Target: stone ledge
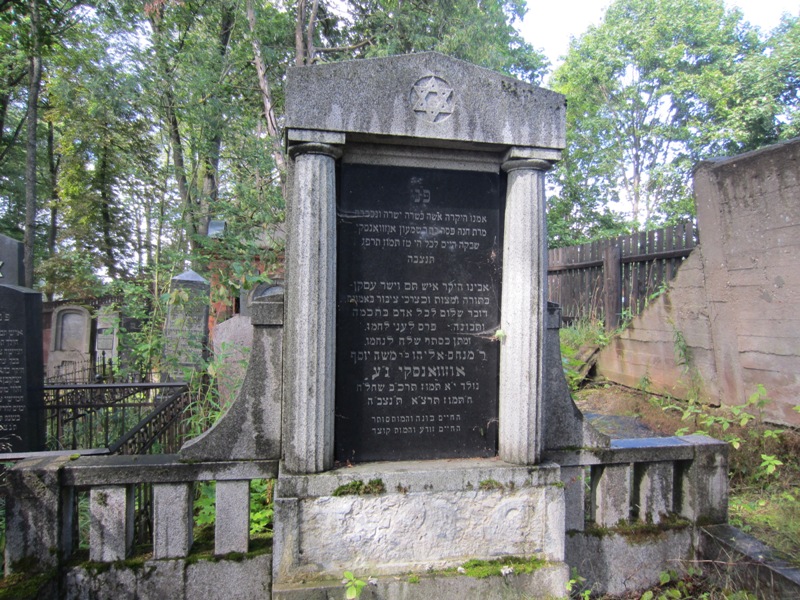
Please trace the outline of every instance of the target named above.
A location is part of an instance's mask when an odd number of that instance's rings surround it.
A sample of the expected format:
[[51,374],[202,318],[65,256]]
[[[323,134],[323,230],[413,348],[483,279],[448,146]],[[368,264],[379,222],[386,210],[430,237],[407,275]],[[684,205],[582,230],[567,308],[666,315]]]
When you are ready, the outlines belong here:
[[716,580],[725,585],[748,590],[756,594],[759,599],[787,598],[800,598],[800,570],[777,556],[775,550],[749,535],[732,526],[723,524],[700,528],[699,548],[701,557],[707,562],[703,566]]
[[445,459],[443,460],[386,462],[367,463],[314,475],[292,475],[281,473],[277,488],[277,497],[297,497],[308,498],[332,496],[337,488],[359,480],[365,483],[373,479],[381,479],[388,493],[432,492],[479,490],[482,482],[495,482],[508,489],[515,489],[560,484],[560,467],[552,463],[544,463],[534,466],[518,466],[496,459]]
[[582,449],[546,451],[544,457],[548,460],[564,466],[590,465],[693,460],[703,453],[716,452],[727,454],[728,444],[705,436],[692,435],[680,437],[646,438],[624,439],[612,440],[610,448],[593,450]]
[[[532,573],[519,575],[495,576],[479,579],[464,575],[428,574],[419,575],[416,582],[409,581],[409,576],[384,577],[377,579],[377,585],[366,585],[361,596],[362,600],[409,600],[423,598],[452,598],[493,600],[563,598],[566,594],[565,583],[569,578],[569,570],[565,563],[551,563]],[[326,600],[344,596],[344,585],[339,581],[328,580],[301,584],[277,584],[273,586],[273,600]],[[356,573],[365,580],[369,575]]]
[[180,462],[176,455],[143,455],[132,456],[85,457],[70,462],[62,468],[62,485],[71,486],[119,485],[142,483],[166,483],[200,481],[261,479],[277,477],[279,463],[275,460],[250,461]]

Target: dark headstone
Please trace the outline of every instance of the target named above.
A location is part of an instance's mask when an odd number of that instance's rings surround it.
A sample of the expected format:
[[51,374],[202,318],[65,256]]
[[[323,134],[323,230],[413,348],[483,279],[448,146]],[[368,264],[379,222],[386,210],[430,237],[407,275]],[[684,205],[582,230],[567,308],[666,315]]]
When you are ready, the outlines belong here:
[[0,234],[0,284],[11,285],[19,285],[23,284],[24,265],[23,264],[23,243],[7,236]]
[[16,286],[0,285],[0,452],[23,452],[43,450],[45,437],[43,390],[42,334],[42,301],[40,292]]
[[336,395],[336,459],[342,462],[492,456],[497,453],[497,402],[499,345],[495,334],[499,321],[501,247],[499,174],[384,166],[344,165],[338,211]]
[[165,329],[165,345],[164,352],[169,377],[174,380],[186,379],[193,371],[201,368],[207,355],[209,302],[209,282],[194,271],[189,270],[171,279],[171,293],[173,300],[169,307]]

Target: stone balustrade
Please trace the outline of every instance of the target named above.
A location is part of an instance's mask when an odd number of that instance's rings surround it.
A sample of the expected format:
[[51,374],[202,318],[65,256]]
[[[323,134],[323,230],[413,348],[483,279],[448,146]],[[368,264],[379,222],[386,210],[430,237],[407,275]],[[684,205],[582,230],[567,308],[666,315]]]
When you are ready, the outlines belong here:
[[707,437],[694,436],[611,440],[610,448],[590,450],[564,450],[547,452],[545,458],[561,465],[561,477],[565,487],[566,518],[565,531],[584,531],[588,524],[603,528],[611,528],[621,524],[650,523],[658,525],[671,516],[677,516],[697,525],[727,522],[727,444]]
[[131,555],[133,543],[134,505],[135,485],[152,484],[153,559],[174,559],[188,557],[193,541],[194,484],[198,482],[216,481],[216,510],[214,554],[247,553],[249,548],[250,504],[250,480],[277,478],[277,461],[179,462],[174,455],[83,457],[73,460],[68,457],[30,459],[22,462],[9,472],[13,494],[8,497],[7,514],[6,573],[12,573],[23,565],[29,567],[33,558],[40,569],[54,567],[72,555],[76,545],[72,535],[77,492],[88,490],[90,519],[89,556],[90,561],[108,563],[123,560]]

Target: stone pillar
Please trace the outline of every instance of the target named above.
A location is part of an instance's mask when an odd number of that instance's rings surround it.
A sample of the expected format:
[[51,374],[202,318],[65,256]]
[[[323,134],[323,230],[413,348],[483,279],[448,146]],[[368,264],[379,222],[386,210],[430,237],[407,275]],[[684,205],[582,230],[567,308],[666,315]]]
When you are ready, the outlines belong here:
[[291,473],[317,473],[333,467],[335,340],[336,254],[336,195],[335,162],[342,152],[336,147],[326,143],[311,142],[290,146],[289,153],[293,160],[289,211],[288,216],[291,235],[287,241],[286,264],[287,271],[284,379],[284,405],[283,456],[285,469]]
[[250,510],[250,480],[236,480],[234,481],[217,481],[216,486],[215,554],[221,555],[233,552],[247,553],[249,548]]
[[26,571],[43,571],[57,566],[60,558],[67,556],[72,547],[72,531],[64,526],[65,519],[71,520],[73,494],[64,494],[60,485],[60,470],[69,461],[68,457],[52,458],[35,458],[24,460],[8,471],[8,484],[11,491],[6,498],[5,575]]
[[615,527],[621,522],[628,522],[630,516],[632,492],[632,475],[633,467],[629,464],[621,464],[619,465],[601,465],[592,467],[592,519],[599,527]]
[[182,483],[166,484],[153,484],[153,558],[158,559],[187,557],[193,542],[193,483]]
[[499,455],[502,460],[517,464],[537,464],[543,443],[542,426],[542,403],[544,384],[544,345],[546,312],[547,250],[544,174],[560,156],[559,151],[539,149],[511,149],[502,167],[508,174],[504,235],[501,322],[501,343],[499,397]]
[[134,529],[134,488],[131,484],[126,486],[103,486],[93,487],[90,491],[90,560],[97,562],[112,562],[126,559],[132,548]]

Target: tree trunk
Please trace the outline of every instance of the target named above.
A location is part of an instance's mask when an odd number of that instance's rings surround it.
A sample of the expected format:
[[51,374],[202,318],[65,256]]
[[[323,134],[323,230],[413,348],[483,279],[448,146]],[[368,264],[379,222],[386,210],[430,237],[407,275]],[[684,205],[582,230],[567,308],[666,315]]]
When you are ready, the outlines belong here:
[[27,108],[27,118],[26,166],[25,173],[26,207],[24,242],[24,285],[32,288],[34,281],[34,250],[37,204],[36,184],[38,104],[41,81],[42,68],[39,33],[40,29],[40,21],[38,0],[29,0],[31,47],[29,58],[29,78]]
[[246,5],[247,17],[250,31],[254,57],[254,63],[257,73],[258,82],[261,93],[264,110],[264,115],[267,128],[267,133],[271,142],[271,152],[275,165],[279,172],[281,188],[285,196],[285,176],[286,166],[281,145],[281,138],[275,114],[271,91],[266,69],[256,31],[256,18],[252,0],[248,0]]

